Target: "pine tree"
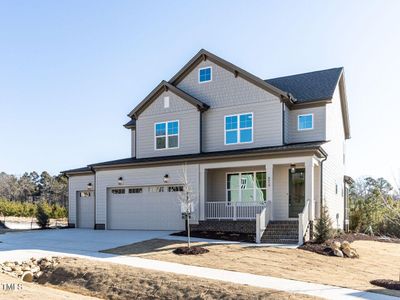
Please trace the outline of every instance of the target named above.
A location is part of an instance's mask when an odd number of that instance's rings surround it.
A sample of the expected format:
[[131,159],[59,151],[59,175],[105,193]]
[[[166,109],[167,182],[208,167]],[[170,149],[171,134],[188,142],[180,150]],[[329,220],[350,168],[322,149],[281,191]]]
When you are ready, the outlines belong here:
[[43,202],[42,202],[38,204],[36,214],[37,224],[43,229],[48,227],[49,225],[49,213],[46,211],[45,206]]
[[321,213],[321,217],[317,220],[315,227],[315,232],[314,236],[317,243],[322,243],[331,238],[332,238],[333,234],[332,223],[331,218],[330,220],[328,209],[324,206]]

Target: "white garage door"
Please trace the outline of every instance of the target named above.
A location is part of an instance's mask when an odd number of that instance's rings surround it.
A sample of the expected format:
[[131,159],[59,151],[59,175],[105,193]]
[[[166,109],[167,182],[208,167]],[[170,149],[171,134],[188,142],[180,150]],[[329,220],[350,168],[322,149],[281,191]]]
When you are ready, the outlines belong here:
[[93,229],[94,227],[94,197],[93,192],[83,191],[79,192],[78,191],[77,200],[77,227],[82,228],[88,228]]
[[178,190],[182,187],[172,186],[151,186],[149,187],[115,188],[108,190],[107,211],[107,223],[108,229],[126,229],[149,230],[184,230],[184,221],[181,216],[180,204],[178,198]]

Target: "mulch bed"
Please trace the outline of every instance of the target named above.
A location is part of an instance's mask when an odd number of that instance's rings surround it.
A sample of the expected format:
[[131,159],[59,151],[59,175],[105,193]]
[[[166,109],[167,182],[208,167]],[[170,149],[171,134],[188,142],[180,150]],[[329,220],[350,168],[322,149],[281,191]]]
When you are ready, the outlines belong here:
[[[191,231],[190,233],[192,237],[202,238],[206,239],[227,240],[225,241],[247,242],[254,243],[255,241],[255,234],[246,233],[230,232],[207,231]],[[175,236],[187,236],[187,232],[186,231],[182,231],[182,232],[173,233],[170,235]]]
[[386,237],[374,236],[369,235],[360,233],[346,233],[338,236],[329,240],[324,243],[320,244],[313,241],[309,241],[300,246],[299,249],[300,249],[328,256],[334,256],[333,252],[330,246],[332,242],[337,241],[341,243],[345,241],[352,242],[359,240],[377,241],[381,242],[396,243],[400,243],[400,239],[396,238],[390,238]]
[[387,288],[385,289],[400,290],[400,281],[389,280],[385,279],[378,279],[376,280],[371,280],[370,283],[377,286]]
[[174,254],[181,255],[197,255],[207,253],[209,252],[209,250],[205,248],[193,246],[194,247],[180,247],[174,250],[173,251]]

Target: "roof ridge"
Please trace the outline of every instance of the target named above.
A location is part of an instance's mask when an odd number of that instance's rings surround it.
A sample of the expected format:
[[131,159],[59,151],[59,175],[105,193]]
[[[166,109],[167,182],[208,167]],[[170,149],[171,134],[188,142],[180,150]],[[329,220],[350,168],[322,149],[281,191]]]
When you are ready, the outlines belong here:
[[335,67],[333,68],[325,69],[312,71],[303,73],[299,73],[290,75],[281,76],[272,78],[264,79],[264,81],[268,81],[270,80],[281,79],[295,76],[306,75],[321,72],[329,71],[334,70],[342,70],[345,68],[343,67]]

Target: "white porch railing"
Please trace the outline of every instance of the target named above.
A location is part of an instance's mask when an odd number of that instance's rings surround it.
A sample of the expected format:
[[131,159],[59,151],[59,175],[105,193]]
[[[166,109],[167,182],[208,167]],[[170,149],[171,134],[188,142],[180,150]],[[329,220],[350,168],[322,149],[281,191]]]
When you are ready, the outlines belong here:
[[271,201],[267,201],[265,206],[260,213],[256,215],[256,243],[260,243],[261,242],[261,238],[263,235],[265,231],[272,216],[272,203]]
[[301,245],[303,244],[305,240],[304,239],[307,233],[307,232],[310,222],[309,218],[310,212],[309,213],[310,200],[307,200],[304,207],[303,212],[298,215],[298,224],[299,228],[298,233],[298,244]]
[[226,219],[233,220],[255,220],[257,214],[261,212],[267,205],[264,203],[257,203],[239,202],[227,203],[223,201],[218,202],[205,202],[205,213],[206,219],[215,219],[222,220]]

